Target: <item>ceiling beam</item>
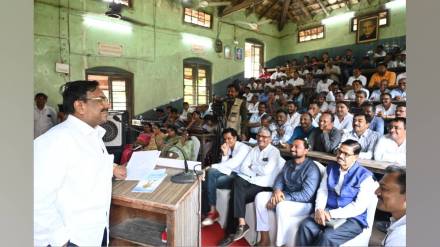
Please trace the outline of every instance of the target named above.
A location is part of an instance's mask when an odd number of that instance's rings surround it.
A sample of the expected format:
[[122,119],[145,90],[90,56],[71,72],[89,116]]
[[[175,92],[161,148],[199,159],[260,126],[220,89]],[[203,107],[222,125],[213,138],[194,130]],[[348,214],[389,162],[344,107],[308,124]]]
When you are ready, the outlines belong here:
[[265,9],[263,13],[259,16],[258,20],[261,20],[274,6],[280,1],[278,0],[274,0],[270,5],[269,7]]
[[223,17],[232,13],[249,7],[255,5],[262,3],[265,0],[244,0],[244,1],[236,5],[232,6],[231,5],[225,8],[222,12],[220,16]]
[[331,15],[329,13],[323,4],[321,0],[317,0],[317,1],[319,5],[326,15],[327,16]]
[[295,2],[300,6],[300,7],[302,11],[308,18],[308,19],[312,19],[313,18],[311,14],[308,9],[307,9],[302,1],[303,0],[299,0]]
[[283,8],[280,20],[278,24],[278,28],[280,32],[283,28],[285,24],[288,11],[291,1],[292,0],[284,0]]
[[292,21],[296,21],[299,22],[300,21],[300,17],[296,15],[294,15],[289,11],[287,14],[290,20],[291,19]]

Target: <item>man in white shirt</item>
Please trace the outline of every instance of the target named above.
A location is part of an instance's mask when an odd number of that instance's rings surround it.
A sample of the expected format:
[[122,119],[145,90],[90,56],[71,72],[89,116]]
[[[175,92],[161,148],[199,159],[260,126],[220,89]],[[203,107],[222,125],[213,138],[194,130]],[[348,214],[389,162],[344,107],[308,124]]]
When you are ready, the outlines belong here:
[[57,114],[55,110],[51,107],[47,105],[46,104],[48,97],[43,93],[37,93],[34,98],[35,102],[34,111],[34,138],[36,138],[41,135],[45,133],[47,131],[52,127],[57,124]]
[[381,179],[379,187],[376,191],[376,195],[378,196],[378,203],[377,208],[380,210],[391,213],[391,224],[387,230],[387,233],[382,243],[384,247],[406,246],[406,168],[392,165],[386,168],[384,177]]
[[253,113],[250,118],[248,124],[249,131],[250,133],[250,137],[255,138],[259,128],[261,125],[261,118],[265,115],[267,115],[266,110],[266,103],[262,102],[261,101],[258,105],[258,111],[257,113]]
[[287,115],[285,111],[281,109],[278,109],[276,113],[276,122],[272,124],[274,126],[269,129],[273,129],[272,136],[272,144],[276,146],[280,144],[281,143],[287,143],[287,142],[292,135],[293,133],[293,129],[291,125],[287,122]]
[[311,114],[312,118],[312,126],[314,127],[318,127],[319,125],[319,119],[321,115],[320,108],[317,102],[311,102],[309,105],[308,110],[307,112]]
[[395,162],[402,166],[406,166],[406,118],[395,118],[390,122],[389,129],[389,134],[385,135],[379,139],[374,152],[374,159],[381,161]]
[[280,71],[280,66],[277,66],[276,68],[276,72],[273,73],[270,77],[270,79],[277,79],[283,77],[281,76],[286,76],[287,78],[287,75],[283,72]]
[[288,113],[287,116],[287,122],[292,128],[293,129],[298,126],[300,122],[300,118],[301,114],[297,112],[298,108],[297,104],[293,101],[288,101],[287,106]]
[[392,103],[391,98],[391,94],[389,93],[383,93],[380,98],[382,103],[382,104],[376,106],[376,115],[384,119],[392,119],[395,117],[396,105]]
[[370,97],[369,96],[369,90],[362,87],[361,81],[357,80],[356,80],[352,82],[353,88],[346,93],[344,98],[351,101],[355,100],[356,94],[356,92],[360,91],[364,91],[366,94],[366,98]]
[[[299,225],[296,242],[296,246],[338,246],[355,237],[361,233],[364,228],[368,227],[367,218],[367,208],[371,199],[374,195],[377,185],[372,176],[373,174],[357,162],[358,156],[361,150],[360,144],[353,140],[346,140],[341,146],[337,153],[337,163],[332,162],[328,164],[317,193],[314,217],[307,218]],[[334,229],[328,225],[329,221],[335,219],[345,219],[345,223]]]
[[259,112],[258,111],[259,102],[258,99],[258,95],[253,95],[251,101],[246,103],[248,104],[247,105],[248,113],[252,113],[251,114]]
[[329,92],[329,87],[334,81],[326,76],[323,76],[322,80],[320,80],[317,84],[316,89],[316,93],[327,92]]
[[272,187],[274,183],[275,178],[281,170],[285,161],[280,155],[280,151],[271,144],[271,131],[263,126],[259,131],[257,137],[258,145],[251,150],[243,162],[240,168],[240,173],[235,177],[231,191],[229,202],[229,207],[227,221],[227,225],[225,231],[225,238],[218,243],[219,246],[227,246],[233,242],[239,240],[248,232],[249,228],[245,221],[245,217],[246,203],[253,201],[255,197],[259,192],[266,191],[272,191]]
[[347,103],[343,101],[339,101],[336,105],[336,116],[334,122],[334,127],[345,132],[348,132],[352,130],[353,115],[349,112],[349,108],[348,103]]
[[294,86],[302,86],[304,85],[304,81],[300,76],[299,78],[299,74],[298,71],[294,71],[293,74],[293,76],[287,83]]
[[102,138],[106,130],[99,125],[107,121],[109,104],[108,100],[99,87],[98,81],[76,81],[65,83],[63,93],[63,109],[68,116],[66,120],[34,140],[34,245],[39,246],[76,246],[108,246],[108,228],[113,174],[118,178],[123,179],[126,175],[126,170],[124,166],[113,166],[113,155],[108,154]]
[[407,97],[406,87],[407,83],[407,82],[406,78],[400,78],[400,80],[398,82],[398,87],[392,90],[390,93],[392,97],[392,99],[402,101],[406,101]]
[[353,82],[353,81],[358,80],[360,81],[363,87],[365,87],[367,83],[367,79],[363,74],[362,76],[362,72],[360,68],[355,68],[353,71],[353,76],[350,76],[346,84],[347,86],[351,86]]
[[238,141],[237,140],[238,134],[236,130],[232,128],[225,128],[222,133],[224,142],[221,146],[222,154],[222,159],[220,163],[213,164],[210,168],[205,169],[206,173],[206,179],[202,184],[202,192],[207,200],[203,200],[201,204],[209,204],[202,207],[206,212],[206,206],[209,206],[209,211],[206,218],[202,222],[202,226],[207,226],[211,225],[218,220],[219,214],[216,208],[216,192],[217,188],[224,189],[231,189],[234,177],[239,173],[240,166],[244,159],[245,159],[251,148],[247,145]]
[[365,113],[361,112],[354,115],[353,122],[353,130],[345,133],[342,137],[341,142],[343,142],[348,139],[358,141],[362,148],[358,158],[367,159],[372,159],[374,150],[378,140],[381,136],[380,133],[369,129],[369,125],[371,121],[371,117]]
[[246,86],[244,89],[243,97],[246,99],[246,102],[250,102],[253,96],[253,93],[250,92],[251,89],[250,86]]
[[381,80],[379,85],[379,89],[374,90],[371,94],[369,100],[372,101],[380,101],[380,98],[381,94],[390,92],[391,91],[387,88],[388,86],[388,80],[384,79],[385,80]]
[[188,117],[189,109],[189,103],[187,102],[183,102],[183,108],[182,112],[179,117],[179,120],[183,121],[187,121]]

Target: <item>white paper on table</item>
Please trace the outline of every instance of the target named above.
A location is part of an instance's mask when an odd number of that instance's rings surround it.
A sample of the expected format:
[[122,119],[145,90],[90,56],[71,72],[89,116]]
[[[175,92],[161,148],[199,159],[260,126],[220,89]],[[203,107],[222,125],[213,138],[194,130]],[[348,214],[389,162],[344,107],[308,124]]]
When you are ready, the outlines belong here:
[[[157,163],[159,166],[175,168],[184,169],[184,160],[173,159],[163,158],[159,158],[157,162]],[[197,161],[193,161],[187,160],[187,162],[189,170],[193,170],[194,166],[196,166],[196,170],[201,170],[201,162]]]
[[126,180],[141,180],[151,172],[155,167],[157,163],[160,153],[160,151],[154,150],[149,151],[138,151],[133,153],[127,165],[127,176]]

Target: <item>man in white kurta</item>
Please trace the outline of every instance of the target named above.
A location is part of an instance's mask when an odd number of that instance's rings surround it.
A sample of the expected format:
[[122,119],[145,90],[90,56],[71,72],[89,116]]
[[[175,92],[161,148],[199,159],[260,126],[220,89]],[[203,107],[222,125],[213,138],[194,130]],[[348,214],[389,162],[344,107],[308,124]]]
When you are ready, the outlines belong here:
[[75,81],[66,84],[63,94],[63,105],[68,116],[66,120],[34,140],[34,246],[61,246],[74,244],[80,246],[99,246],[108,244],[108,226],[112,184],[111,180],[114,173],[117,178],[125,178],[126,174],[125,167],[113,167],[113,155],[109,155],[102,140],[105,130],[98,125],[107,120],[109,103],[102,91],[98,87],[98,81]]

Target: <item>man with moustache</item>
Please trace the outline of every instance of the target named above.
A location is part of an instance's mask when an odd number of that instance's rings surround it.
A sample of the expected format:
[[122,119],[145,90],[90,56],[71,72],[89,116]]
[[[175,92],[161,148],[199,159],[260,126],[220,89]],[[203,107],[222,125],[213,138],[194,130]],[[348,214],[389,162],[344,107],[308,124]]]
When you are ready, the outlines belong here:
[[406,118],[396,118],[391,121],[389,127],[389,133],[381,137],[378,142],[375,149],[374,154],[374,159],[381,161],[395,162],[402,166],[406,166]]
[[112,185],[112,174],[117,178],[122,179],[126,177],[126,167],[113,165],[113,155],[108,154],[102,138],[106,130],[99,125],[107,121],[109,102],[99,87],[97,81],[73,81],[65,84],[62,92],[64,110],[68,116],[66,120],[34,140],[34,245],[39,246],[107,246],[108,240],[109,215]]
[[219,246],[227,246],[243,237],[248,232],[249,228],[245,220],[246,204],[253,201],[255,197],[259,192],[266,191],[272,191],[272,187],[276,176],[280,171],[285,161],[280,155],[280,151],[271,144],[271,131],[263,126],[259,131],[257,137],[258,145],[252,149],[241,164],[240,171],[235,178],[232,187],[229,202],[229,207],[225,232],[225,238],[218,243]]
[[282,234],[276,237],[282,242],[283,236],[288,230],[286,226],[291,216],[307,215],[312,212],[313,203],[315,198],[315,194],[319,186],[321,179],[320,169],[314,164],[313,160],[306,157],[309,149],[308,141],[301,139],[295,139],[291,147],[292,160],[287,161],[282,170],[278,175],[275,180],[273,188],[273,192],[261,192],[256,196],[255,200],[257,220],[257,231],[259,231],[261,237],[259,246],[269,246],[271,241],[269,235],[270,226],[269,223],[269,210],[276,210],[277,226],[277,232]]
[[338,146],[340,142],[343,132],[339,130],[333,126],[334,116],[331,112],[323,112],[320,117],[319,122],[319,127],[314,129],[310,135],[309,140],[311,150],[316,151],[330,153],[335,153]]
[[[367,208],[374,193],[377,187],[376,183],[373,179],[371,172],[359,164],[357,160],[362,147],[357,141],[351,140],[347,140],[341,144],[337,154],[337,163],[333,162],[328,164],[317,193],[314,217],[307,217],[299,226],[296,242],[296,246],[339,246],[344,243],[360,234],[364,228],[368,227],[367,218]],[[334,229],[325,224],[332,219],[342,219],[347,219],[343,224]]]
[[292,135],[293,133],[293,129],[289,123],[287,121],[287,115],[285,111],[281,109],[278,109],[276,113],[276,121],[270,129],[273,129],[272,136],[272,144],[276,146],[280,144],[281,143],[286,143]]
[[369,129],[369,125],[371,121],[371,117],[365,113],[359,113],[354,115],[353,122],[353,130],[344,134],[342,137],[341,142],[343,142],[346,140],[354,140],[359,142],[362,147],[359,157],[363,159],[372,159],[374,150],[378,140],[381,136],[381,134],[375,131]]
[[239,98],[239,89],[238,85],[234,84],[229,84],[227,87],[227,92],[228,100],[224,104],[226,127],[237,129],[238,135],[244,134],[242,135],[247,135],[247,125],[248,119],[247,114],[248,112],[246,106],[246,100]]
[[298,108],[297,103],[293,101],[288,101],[287,106],[288,113],[287,115],[287,119],[288,117],[287,123],[294,129],[299,125],[300,119],[301,114],[297,112]]
[[386,167],[384,176],[379,183],[379,187],[376,191],[376,195],[378,196],[378,203],[377,207],[379,210],[391,213],[391,225],[388,227],[386,236],[382,242],[382,245],[386,247],[402,246],[406,246],[406,168],[393,165]]
[[312,115],[308,112],[304,112],[306,113],[301,114],[300,121],[300,125],[295,128],[293,133],[289,140],[288,139],[288,144],[292,144],[295,139],[300,138],[308,138],[311,133],[315,127],[312,126]]
[[353,114],[355,114],[363,112],[363,111],[362,107],[364,103],[365,103],[367,98],[367,94],[363,91],[357,91],[355,95],[355,100],[354,102],[350,104],[350,112]]

